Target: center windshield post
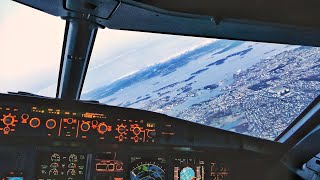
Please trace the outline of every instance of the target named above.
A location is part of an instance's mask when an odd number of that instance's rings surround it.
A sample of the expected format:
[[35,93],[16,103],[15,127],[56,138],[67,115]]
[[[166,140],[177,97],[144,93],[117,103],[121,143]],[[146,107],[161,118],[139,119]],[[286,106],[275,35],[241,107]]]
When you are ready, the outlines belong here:
[[57,92],[57,97],[60,98],[72,100],[73,99],[79,99],[84,81],[88,66],[98,27],[96,24],[88,21],[84,18],[68,18],[66,25],[65,34],[62,53],[58,83]]

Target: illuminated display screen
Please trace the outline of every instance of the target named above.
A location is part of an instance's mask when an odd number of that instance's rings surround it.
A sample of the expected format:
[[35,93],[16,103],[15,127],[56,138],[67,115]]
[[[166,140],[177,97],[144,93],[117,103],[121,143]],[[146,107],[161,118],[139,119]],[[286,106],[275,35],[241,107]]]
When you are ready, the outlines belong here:
[[164,158],[147,158],[135,157],[131,157],[130,172],[130,180],[141,180],[148,179],[161,180],[165,180],[166,178],[166,169],[165,171],[166,163],[166,159]]
[[95,156],[95,161],[96,179],[98,180],[113,179],[119,180],[123,180],[126,172],[124,168],[124,164],[123,161],[118,158],[116,152],[103,152],[105,153],[100,153]]
[[23,177],[7,177],[7,180],[23,180]]
[[174,160],[174,180],[204,180],[205,178],[205,167],[204,169],[205,164],[204,161],[190,158],[191,159],[183,158],[178,158]]

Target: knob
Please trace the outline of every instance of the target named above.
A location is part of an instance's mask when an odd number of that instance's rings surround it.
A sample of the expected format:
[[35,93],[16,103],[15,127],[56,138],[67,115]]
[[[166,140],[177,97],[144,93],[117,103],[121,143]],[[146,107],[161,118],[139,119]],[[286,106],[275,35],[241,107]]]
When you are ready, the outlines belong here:
[[8,126],[11,125],[12,125],[16,122],[15,117],[16,116],[13,116],[10,114],[6,115],[4,115],[3,122],[4,124]]
[[98,121],[97,120],[93,120],[91,124],[92,124],[92,128],[95,129],[96,129],[98,125]]
[[141,131],[140,127],[135,127],[136,128],[133,128],[132,132],[134,133],[132,134],[139,135]]
[[11,130],[9,127],[5,127],[3,130],[5,135],[8,135]]
[[40,126],[40,119],[38,118],[32,118],[29,123],[29,124],[32,128],[36,128]]
[[150,138],[155,137],[157,133],[156,132],[155,130],[151,130],[147,131],[147,136]]
[[46,127],[49,129],[54,129],[56,126],[56,121],[54,119],[50,119],[46,121]]
[[23,124],[27,124],[27,120],[29,119],[29,115],[28,114],[24,114],[22,115],[21,116],[22,122]]
[[122,124],[120,126],[119,124],[117,130],[119,134],[121,134],[125,133],[126,129],[126,126]]
[[98,132],[101,134],[105,134],[103,133],[107,132],[108,128],[106,124],[104,123],[100,123],[98,126]]
[[90,124],[87,122],[83,122],[80,127],[80,129],[84,132],[86,132],[90,130]]
[[66,122],[69,124],[72,124],[74,122],[72,118],[68,118]]

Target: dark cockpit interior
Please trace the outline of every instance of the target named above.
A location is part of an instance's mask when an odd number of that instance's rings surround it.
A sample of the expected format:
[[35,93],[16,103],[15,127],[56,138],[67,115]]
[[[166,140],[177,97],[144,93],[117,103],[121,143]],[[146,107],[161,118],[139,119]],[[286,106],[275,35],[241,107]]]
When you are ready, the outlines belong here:
[[[0,93],[0,180],[227,180],[231,179],[262,180],[320,179],[320,90],[320,70],[320,29],[318,10],[320,2],[314,1],[261,1],[245,0],[240,1],[196,0],[174,1],[160,0],[12,0],[33,10],[59,17],[66,22],[64,34],[58,80],[55,93],[56,97],[48,97],[18,90],[17,92]],[[298,115],[285,125],[263,123],[256,126],[266,131],[256,131],[254,135],[249,131],[237,133],[237,129],[226,130],[226,126],[216,127],[201,121],[190,121],[186,115],[197,117],[198,110],[183,116],[174,116],[163,112],[171,110],[167,107],[155,110],[99,102],[100,98],[82,99],[82,94],[95,42],[104,29],[122,30],[198,37],[226,39],[229,41],[215,41],[220,43],[213,56],[218,56],[235,47],[247,45],[243,43],[233,43],[233,40],[244,41],[285,44],[282,50],[272,56],[278,58],[283,56],[290,60],[291,51],[302,59],[312,59],[304,64],[292,60],[298,68],[293,71],[309,73],[308,68],[317,73],[304,78],[298,77],[294,81],[306,81],[301,87],[309,86],[313,88],[303,91],[311,94],[306,105],[299,110],[291,109]],[[269,95],[271,99],[277,99],[284,103],[289,98],[296,100],[291,107],[300,107],[303,98],[288,85],[272,86],[271,81],[278,82],[280,78],[286,76],[284,64],[271,70],[273,74],[281,74],[278,79],[267,77],[266,81],[243,88],[240,80],[236,81],[233,91],[222,87],[223,80],[215,85],[205,86],[200,92],[216,93],[214,89],[225,91],[237,100],[249,89],[253,97],[261,97]],[[228,62],[233,58],[241,59],[255,48],[250,44],[246,50],[235,52],[192,74],[191,78],[171,84],[155,92],[162,97],[161,91],[170,94],[169,89],[186,82],[188,87],[192,86],[191,79],[215,66]],[[228,121],[232,118],[243,118],[239,112],[235,115],[218,114],[210,118]],[[278,133],[267,137],[267,131],[280,128]],[[131,76],[123,82],[133,81],[142,81]],[[267,54],[278,51],[272,48],[264,53],[268,61]],[[233,47],[221,50],[230,40]],[[201,47],[208,52],[213,50],[211,45]],[[184,89],[177,96],[190,92],[192,88]],[[238,78],[244,70],[239,71],[231,77]],[[210,104],[212,111],[218,111],[215,105]],[[257,108],[257,113],[249,115],[260,119]],[[17,67],[29,62],[21,60]],[[199,58],[190,50],[190,57]],[[227,104],[221,103],[221,108],[228,108]],[[195,97],[195,94],[186,94],[186,97]],[[140,103],[143,97],[138,97],[136,103]],[[109,71],[122,71],[111,67]],[[152,99],[150,94],[143,100]],[[143,78],[150,79],[154,77],[150,75]],[[249,127],[238,125],[238,129]],[[238,89],[237,96],[231,95]],[[194,108],[201,105],[195,104],[190,106]],[[164,82],[167,76],[160,76]],[[212,73],[209,79],[217,75]],[[261,106],[269,106],[267,102]],[[278,113],[277,109],[270,113]],[[106,75],[103,79],[111,78]],[[110,37],[110,41],[117,40]]]

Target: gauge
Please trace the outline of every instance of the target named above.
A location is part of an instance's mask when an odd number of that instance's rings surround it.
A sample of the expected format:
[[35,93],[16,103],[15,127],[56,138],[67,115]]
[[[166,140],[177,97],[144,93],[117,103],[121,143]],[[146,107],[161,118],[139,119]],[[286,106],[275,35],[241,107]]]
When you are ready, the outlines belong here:
[[50,168],[57,169],[59,166],[59,164],[55,162],[53,163],[51,163]]
[[75,169],[70,169],[67,171],[67,175],[70,175],[75,176],[76,174],[76,173]]
[[70,163],[68,166],[69,169],[75,169],[76,168],[76,164],[74,163]]
[[69,157],[69,162],[78,162],[78,158],[77,155],[73,154],[72,153]]
[[59,171],[56,169],[52,169],[49,171],[49,175],[54,175],[55,176],[59,175]]
[[185,169],[184,167],[180,173],[180,180],[190,180],[195,179],[195,171],[190,167],[185,167]]
[[164,180],[165,178],[165,171],[159,166],[155,164],[151,163],[147,163],[139,165],[133,169],[130,173],[130,179],[133,180]]
[[60,162],[60,155],[56,153],[54,153],[51,157],[51,161],[56,162]]

